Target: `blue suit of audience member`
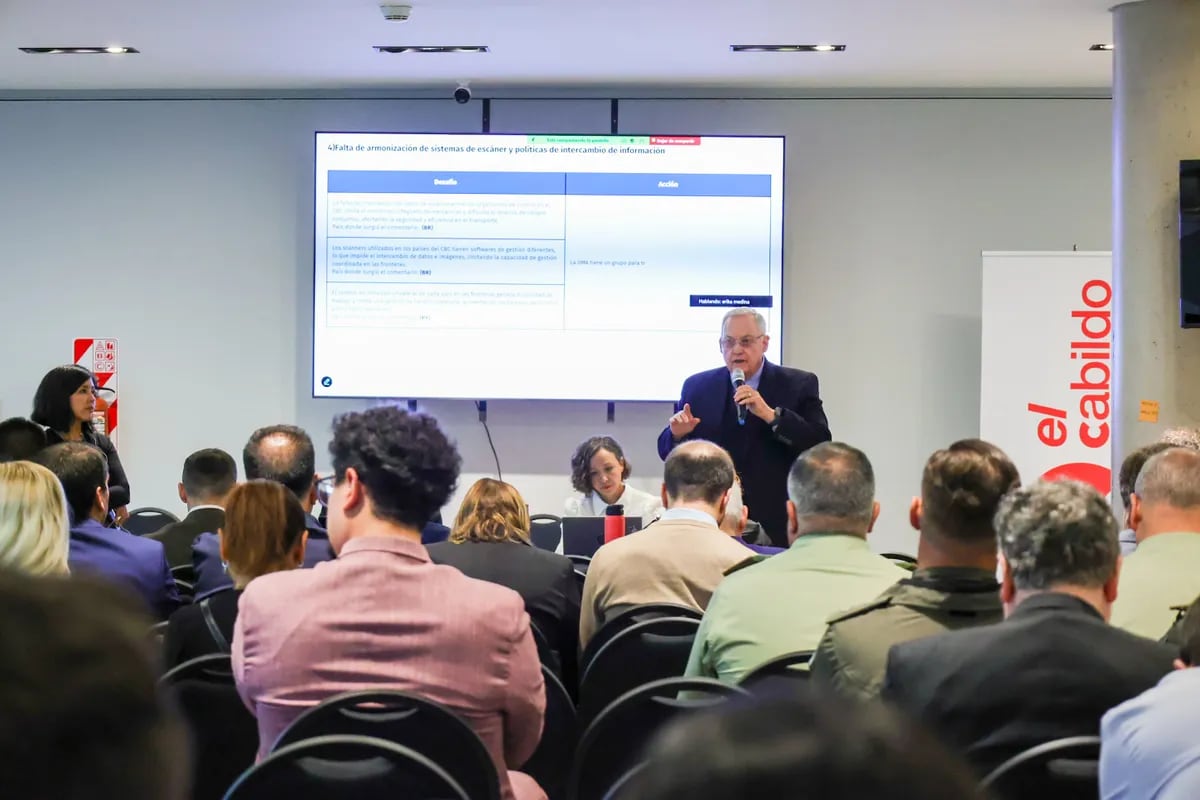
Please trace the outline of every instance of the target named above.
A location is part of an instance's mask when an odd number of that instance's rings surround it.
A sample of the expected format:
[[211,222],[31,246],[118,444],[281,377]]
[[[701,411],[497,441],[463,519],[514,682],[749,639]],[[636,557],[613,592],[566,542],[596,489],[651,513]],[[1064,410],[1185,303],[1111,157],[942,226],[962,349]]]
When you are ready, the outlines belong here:
[[166,619],[180,604],[180,598],[166,558],[163,546],[160,542],[140,537],[119,528],[108,528],[99,522],[89,518],[71,526],[68,561],[72,573],[93,573],[128,588],[144,600],[149,613],[160,619]]
[[[216,591],[232,587],[234,582],[227,572],[220,556],[219,538],[215,532],[207,532],[199,535],[193,543],[192,556],[195,575],[195,598],[200,599]],[[335,557],[328,537],[328,533],[311,514],[306,514],[306,528],[308,535],[303,565],[307,568]],[[427,544],[446,540],[450,530],[445,526],[432,522],[426,524],[422,532],[422,543]]]

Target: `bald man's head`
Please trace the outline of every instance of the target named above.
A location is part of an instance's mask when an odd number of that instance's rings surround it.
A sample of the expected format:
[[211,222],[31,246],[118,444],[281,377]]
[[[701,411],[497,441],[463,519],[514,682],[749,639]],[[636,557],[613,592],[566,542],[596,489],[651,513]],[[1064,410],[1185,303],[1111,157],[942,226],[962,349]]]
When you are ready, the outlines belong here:
[[668,456],[664,466],[664,486],[669,506],[684,502],[702,502],[716,506],[734,483],[735,473],[732,460],[726,451],[711,441],[695,440],[678,445]]
[[1200,509],[1200,452],[1182,447],[1172,447],[1148,458],[1135,481],[1134,491],[1143,506],[1164,505],[1179,509]]

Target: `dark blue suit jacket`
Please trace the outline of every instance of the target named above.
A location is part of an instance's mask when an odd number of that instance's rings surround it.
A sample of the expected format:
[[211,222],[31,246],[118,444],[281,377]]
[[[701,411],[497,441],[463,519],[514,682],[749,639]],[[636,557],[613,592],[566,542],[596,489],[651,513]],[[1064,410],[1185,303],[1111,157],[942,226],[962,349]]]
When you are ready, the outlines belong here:
[[68,563],[72,573],[93,573],[126,587],[143,598],[149,613],[160,619],[166,619],[180,604],[180,598],[161,543],[135,535],[119,528],[109,528],[89,518],[75,524],[70,530]]
[[[195,589],[195,596],[198,600],[216,591],[232,587],[233,581],[226,571],[220,556],[219,538],[216,532],[206,532],[200,534],[192,544],[192,562],[196,578]],[[306,513],[306,528],[308,535],[305,551],[303,567],[311,567],[317,564],[334,558],[327,531],[319,525],[315,517]]]
[[[758,390],[770,407],[783,408],[783,415],[774,427],[748,412],[744,426],[737,425],[730,372],[724,366],[690,376],[683,384],[679,408],[686,402],[701,424],[683,440],[702,439],[712,441],[729,451],[742,482],[744,501],[753,519],[759,522],[776,546],[787,547],[786,528],[787,475],[796,457],[806,449],[832,438],[820,396],[817,376],[809,372],[764,362]],[[658,452],[664,460],[675,445],[668,425],[661,433],[658,442]]]
[[[195,596],[198,600],[214,592],[232,587],[233,583],[220,557],[219,539],[215,532],[207,532],[199,535],[193,543],[192,552],[192,562],[196,577]],[[306,514],[306,528],[308,532],[303,567],[311,567],[324,561],[332,560],[335,556],[328,538],[328,533],[311,514]],[[448,539],[449,528],[432,522],[426,524],[422,532],[423,545]]]

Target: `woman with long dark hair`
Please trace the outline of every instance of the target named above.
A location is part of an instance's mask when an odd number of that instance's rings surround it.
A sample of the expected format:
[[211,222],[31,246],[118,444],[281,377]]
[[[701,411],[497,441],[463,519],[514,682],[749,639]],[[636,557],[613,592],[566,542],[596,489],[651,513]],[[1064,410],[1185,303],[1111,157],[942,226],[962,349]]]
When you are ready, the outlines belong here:
[[46,428],[48,444],[70,441],[83,442],[94,446],[104,454],[108,463],[110,499],[109,503],[119,526],[129,517],[127,507],[130,500],[129,483],[114,445],[108,437],[94,429],[92,417],[100,389],[94,375],[85,368],[74,364],[55,367],[42,378],[34,397],[31,419]]

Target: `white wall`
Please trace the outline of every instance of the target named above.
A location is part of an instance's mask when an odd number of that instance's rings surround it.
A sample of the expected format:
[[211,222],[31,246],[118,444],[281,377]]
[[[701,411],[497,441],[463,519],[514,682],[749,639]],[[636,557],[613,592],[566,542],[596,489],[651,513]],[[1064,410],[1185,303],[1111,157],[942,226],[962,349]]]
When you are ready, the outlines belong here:
[[[330,417],[367,401],[313,400],[309,395],[312,253],[312,133],[318,130],[478,131],[481,107],[442,100],[146,100],[0,101],[0,250],[5,292],[0,415],[27,414],[35,383],[49,366],[67,361],[76,336],[117,336],[121,344],[121,449],[137,505],[180,507],[173,494],[183,456],[202,446],[221,446],[236,455],[253,427],[294,421],[313,433],[323,469]],[[785,362],[818,372],[834,436],[865,448],[875,464],[883,513],[873,544],[880,549],[912,549],[905,511],[929,451],[979,430],[980,250],[1111,249],[1110,104],[1105,100],[898,99],[623,100],[619,114],[622,132],[787,134]],[[574,444],[594,432],[610,432],[626,446],[641,487],[655,488],[659,465],[653,442],[670,409],[668,404],[618,404],[615,424],[606,425],[603,403],[508,402],[489,403],[489,421],[504,471],[538,511],[557,511],[568,488],[565,475]],[[493,131],[606,132],[610,113],[607,100],[497,100],[492,103]],[[494,468],[486,440],[470,402],[424,402],[459,443],[465,470],[461,488]],[[655,368],[657,353],[634,353],[611,365],[624,378]],[[514,369],[553,369],[532,353],[514,355]]]

